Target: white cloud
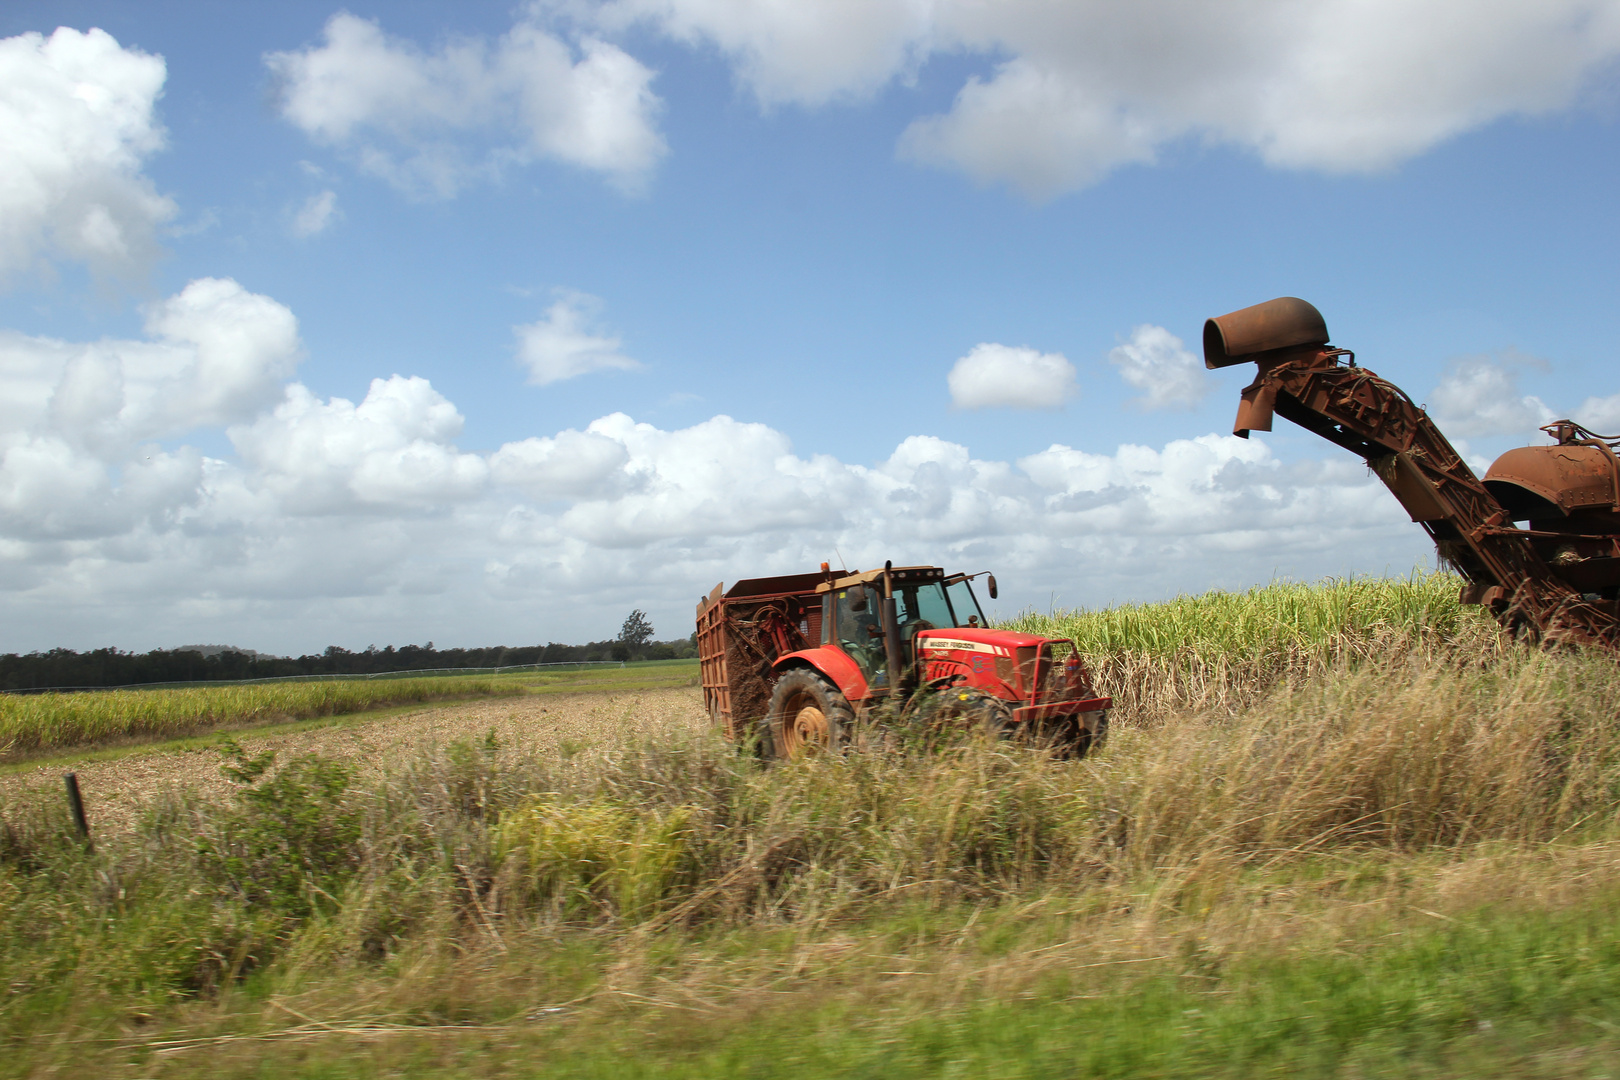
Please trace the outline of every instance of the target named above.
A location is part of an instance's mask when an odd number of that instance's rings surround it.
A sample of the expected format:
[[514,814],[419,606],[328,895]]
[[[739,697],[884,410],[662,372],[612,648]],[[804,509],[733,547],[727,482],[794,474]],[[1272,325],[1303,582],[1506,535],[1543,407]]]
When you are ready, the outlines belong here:
[[292,374],[302,355],[296,320],[288,309],[269,298],[248,292],[230,279],[200,279],[146,311],[147,340],[76,344],[0,332],[0,376],[7,384],[0,408],[0,434],[51,434],[73,444],[120,452],[143,440],[178,435],[199,427],[220,426],[251,416],[280,397],[284,380]]
[[515,487],[538,500],[599,495],[622,488],[623,471],[630,458],[625,444],[593,431],[566,430],[553,437],[533,437],[504,445],[490,457],[491,472],[497,482]]
[[1519,374],[1526,367],[1545,367],[1542,363],[1509,351],[1498,358],[1486,356],[1465,357],[1452,361],[1431,396],[1429,410],[1437,423],[1449,436],[1466,437],[1504,435],[1531,437],[1539,427],[1556,419],[1552,411],[1539,397],[1521,394],[1518,385]]
[[536,9],[559,8],[571,11],[575,17],[609,30],[621,30],[638,21],[649,20],[675,39],[694,45],[713,43],[733,59],[739,78],[763,104],[814,104],[859,98],[877,91],[898,73],[911,71],[927,53],[937,5],[926,0],[818,0],[817,4],[715,0],[611,0],[603,5],[536,4]]
[[428,508],[450,504],[478,495],[488,478],[488,464],[481,456],[459,452],[453,444],[465,421],[458,411],[423,378],[397,376],[372,380],[367,396],[358,406],[339,397],[323,403],[299,383],[289,387],[284,401],[270,414],[229,430],[231,440],[250,470],[250,486],[259,486],[277,496],[282,507],[294,514],[326,514],[378,508]]
[[361,168],[411,193],[449,197],[475,178],[498,176],[503,166],[548,158],[602,173],[623,190],[637,192],[668,149],[655,124],[663,103],[650,89],[654,73],[618,47],[588,36],[575,48],[526,20],[492,43],[480,38],[457,38],[428,53],[411,42],[386,35],[377,23],[340,12],[326,23],[324,45],[266,55],[265,62],[282,83],[281,114],[317,141],[351,151]]
[[338,213],[336,193],[329,189],[309,197],[294,216],[292,223],[292,232],[296,237],[307,238],[320,234],[334,221]]
[[1210,390],[1210,384],[1203,362],[1186,349],[1182,340],[1164,328],[1149,323],[1134,328],[1128,342],[1111,350],[1109,358],[1129,385],[1144,392],[1144,396],[1133,401],[1144,409],[1190,409],[1200,403]]
[[730,59],[741,82],[765,105],[857,99],[908,77],[931,57],[966,54],[994,62],[988,76],[970,75],[949,112],[917,119],[901,140],[900,153],[913,160],[960,169],[980,182],[1004,182],[1038,199],[1086,186],[1123,164],[1152,161],[1158,149],[1180,138],[1240,146],[1273,166],[1353,173],[1386,169],[1443,141],[1506,116],[1539,115],[1569,107],[1620,52],[1620,2],[1602,0],[1253,0],[1234,7],[1197,0],[1066,2],[1062,0],[872,0],[811,4],[708,0],[616,0],[600,6],[555,4],[589,25],[615,31],[639,20],[682,42],[712,44]]
[[167,75],[163,58],[121,47],[113,37],[96,28],[84,33],[63,27],[47,38],[35,32],[0,40],[0,143],[6,159],[0,174],[0,278],[43,266],[45,260],[63,257],[84,262],[96,275],[140,276],[158,252],[157,229],[176,214],[175,204],[158,194],[142,171],[145,160],[164,146],[165,134],[154,109]]
[[953,405],[965,409],[1000,407],[1032,409],[1055,409],[1077,394],[1075,367],[1059,353],[1041,353],[1029,347],[1013,347],[992,343],[981,343],[956,362],[947,377]]
[[1620,433],[1620,393],[1605,398],[1591,397],[1587,398],[1573,415],[1573,419],[1599,434],[1611,434]]
[[898,156],[918,163],[958,168],[982,185],[1004,180],[1034,200],[1044,200],[1067,190],[1088,186],[1119,166],[1131,163],[1152,164],[1158,143],[1165,137],[1161,124],[1143,110],[1133,113],[1120,105],[1098,99],[1060,71],[1049,70],[1021,59],[1004,64],[989,83],[972,76],[957,96],[950,113],[918,119],[900,137]]
[[[78,343],[0,334],[0,605],[0,649],[104,645],[145,648],[204,638],[281,651],[425,639],[476,644],[585,640],[610,634],[632,606],[651,611],[663,635],[688,633],[692,602],[717,580],[804,570],[840,554],[854,567],[893,559],[999,572],[1003,614],[1029,603],[1095,603],[1296,576],[1408,569],[1428,551],[1424,536],[1353,456],[1285,464],[1264,443],[1214,435],[1103,452],[1058,445],[1014,460],[985,460],[938,436],[910,435],[876,464],[798,451],[782,430],[721,415],[672,431],[615,412],[585,427],[515,440],[484,454],[460,449],[466,419],[423,378],[375,378],[362,400],[322,399],[291,378],[299,355],[296,320],[284,307],[228,281],[203,279],[149,310],[146,340]],[[175,442],[194,430],[226,434],[235,452],[220,459]]]
[[534,323],[513,327],[518,340],[518,358],[529,370],[529,383],[543,385],[569,379],[595,371],[612,369],[631,370],[642,365],[620,352],[621,340],[601,332],[596,324],[602,301],[585,293],[565,291],[559,300],[548,308],[545,317]]
[[296,320],[288,309],[229,280],[201,279],[147,311],[148,340],[78,344],[0,332],[0,536],[67,539],[114,535],[151,519],[173,520],[199,499],[204,461],[193,449],[165,451],[149,442],[248,419],[275,403],[301,357]]

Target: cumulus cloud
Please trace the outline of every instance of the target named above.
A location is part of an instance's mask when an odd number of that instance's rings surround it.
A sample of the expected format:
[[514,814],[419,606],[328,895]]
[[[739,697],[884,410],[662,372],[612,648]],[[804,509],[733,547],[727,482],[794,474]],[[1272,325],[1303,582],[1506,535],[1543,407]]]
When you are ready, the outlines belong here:
[[948,112],[918,118],[900,139],[899,153],[910,160],[960,169],[980,182],[1004,182],[1037,199],[1085,186],[1125,163],[1151,162],[1161,147],[1181,138],[1243,147],[1274,167],[1360,173],[1388,168],[1449,138],[1506,116],[1543,114],[1570,106],[1620,52],[1620,4],[1610,0],[1414,0],[1254,0],[1237,8],[1191,0],[1146,4],[1117,0],[1083,4],[1036,0],[868,0],[826,4],[716,3],[711,0],[614,0],[602,6],[551,4],[607,31],[640,22],[681,41],[711,45],[730,58],[739,79],[765,106],[862,98],[909,76],[932,56],[967,54],[991,61],[989,72],[969,76]]
[[205,461],[188,447],[166,452],[152,441],[248,419],[275,402],[302,355],[295,317],[284,307],[229,280],[201,279],[146,312],[147,340],[77,344],[11,333],[0,334],[0,537],[74,539],[113,535],[153,520],[176,521],[199,499]]
[[533,437],[503,445],[490,458],[491,473],[496,482],[516,487],[533,499],[543,501],[571,497],[601,496],[621,489],[626,475],[623,468],[629,462],[629,452],[624,443],[593,431],[566,430],[553,437]]
[[1111,350],[1109,358],[1129,385],[1145,393],[1133,401],[1144,409],[1191,409],[1200,403],[1209,391],[1210,385],[1203,362],[1186,349],[1182,340],[1164,328],[1149,323],[1134,327],[1129,341]]
[[1140,109],[1135,116],[1120,106],[1097,98],[1064,74],[1020,59],[1004,64],[988,83],[972,76],[957,96],[950,113],[916,119],[901,136],[897,156],[917,163],[958,168],[980,184],[1006,181],[1034,200],[1043,200],[1067,190],[1088,186],[1122,164],[1153,162],[1157,146],[1164,138],[1163,125]]
[[963,409],[999,407],[1031,409],[1055,409],[1078,393],[1075,366],[1059,353],[1041,353],[1029,347],[1013,347],[992,343],[981,343],[957,361],[946,378],[954,406]]
[[497,176],[503,167],[545,158],[600,172],[623,191],[637,192],[668,149],[655,124],[663,103],[650,89],[654,73],[615,45],[587,35],[574,47],[526,19],[493,43],[483,38],[455,38],[429,53],[412,42],[387,35],[377,23],[341,11],[326,23],[323,45],[265,55],[265,62],[281,83],[281,115],[315,140],[350,152],[361,168],[412,194],[449,197],[475,178]]
[[195,428],[221,426],[253,415],[276,399],[302,356],[296,320],[287,308],[228,279],[198,279],[176,295],[150,307],[146,314],[147,341],[105,340],[81,345],[0,332],[0,376],[7,384],[0,410],[0,428],[6,437],[47,434],[101,452],[121,452],[141,441],[183,434]]
[[[512,440],[487,453],[461,449],[465,417],[421,377],[375,378],[361,401],[319,397],[292,378],[301,352],[292,312],[227,280],[205,279],[150,307],[143,340],[81,343],[0,334],[0,596],[9,617],[0,624],[0,649],[112,644],[145,648],[203,637],[278,651],[430,638],[471,643],[582,640],[609,634],[632,606],[651,611],[663,634],[686,633],[693,601],[717,580],[806,570],[840,551],[852,566],[877,566],[885,559],[998,570],[1011,609],[1034,602],[1096,603],[1293,576],[1408,569],[1427,552],[1423,535],[1353,456],[1283,463],[1261,442],[1216,435],[1105,451],[1058,445],[1011,460],[980,459],[965,446],[927,434],[904,437],[882,461],[860,463],[797,449],[782,430],[722,415],[673,431],[614,412],[582,428]],[[232,452],[216,458],[184,443],[191,431],[226,435]]]
[[543,385],[569,379],[598,370],[628,370],[640,367],[640,363],[620,353],[621,339],[606,334],[597,324],[602,304],[598,298],[580,292],[566,291],[538,322],[513,327],[518,343],[518,359],[529,371],[529,383]]
[[275,494],[288,513],[313,514],[385,508],[426,508],[452,504],[479,494],[488,476],[488,464],[480,455],[459,452],[452,443],[465,423],[459,411],[423,378],[397,376],[372,380],[367,396],[358,406],[341,397],[322,402],[299,383],[288,387],[285,400],[268,415],[229,430],[231,441],[251,471],[251,483]]
[[1509,351],[1499,356],[1472,356],[1452,361],[1430,398],[1430,412],[1447,435],[1465,438],[1478,436],[1515,435],[1528,437],[1555,418],[1551,409],[1537,396],[1521,394],[1518,384],[1519,374],[1527,367],[1545,367],[1542,363]]
[[1573,415],[1573,419],[1599,434],[1611,434],[1620,433],[1620,393],[1603,398],[1593,397],[1587,398]]
[[706,0],[611,0],[602,5],[549,3],[533,5],[537,10],[556,9],[572,13],[576,18],[608,30],[622,30],[639,21],[651,22],[675,39],[693,45],[715,45],[733,59],[740,80],[764,104],[814,104],[861,98],[880,89],[900,72],[910,72],[927,56],[937,5],[923,0],[822,0],[815,4],[730,2],[717,4]]
[[329,189],[309,197],[293,217],[292,232],[297,237],[306,238],[321,234],[337,217],[337,198],[335,192]]
[[158,252],[157,230],[177,212],[173,202],[158,194],[142,170],[147,158],[164,146],[165,132],[154,111],[167,74],[163,58],[124,48],[105,31],[60,28],[47,38],[34,32],[0,40],[0,142],[5,154],[4,178],[0,182],[0,278],[39,267],[43,261],[62,257],[84,262],[97,276],[139,276]]

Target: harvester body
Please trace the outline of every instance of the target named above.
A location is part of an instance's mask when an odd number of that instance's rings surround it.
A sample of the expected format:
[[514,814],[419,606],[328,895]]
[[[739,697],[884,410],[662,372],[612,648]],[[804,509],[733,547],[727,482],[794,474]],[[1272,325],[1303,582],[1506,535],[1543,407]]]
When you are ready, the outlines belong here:
[[697,605],[698,638],[705,702],[715,724],[734,740],[757,736],[765,754],[786,757],[815,746],[837,745],[847,739],[855,719],[888,703],[894,716],[927,705],[935,716],[986,722],[1005,732],[1038,732],[1081,751],[1103,737],[1110,699],[1097,696],[1072,641],[989,628],[966,574],[948,575],[938,567],[886,565],[882,570],[798,575],[738,581],[727,591],[720,584]]
[[1482,479],[1476,476],[1426,413],[1398,387],[1356,363],[1353,352],[1331,346],[1323,316],[1308,302],[1287,296],[1206,321],[1203,338],[1206,366],[1215,369],[1251,361],[1259,367],[1256,379],[1243,390],[1233,433],[1246,438],[1251,431],[1270,431],[1275,413],[1361,456],[1409,514],[1432,537],[1440,559],[1466,578],[1461,601],[1485,605],[1508,630],[1551,643],[1595,644],[1620,651],[1620,465],[1614,439],[1597,436],[1567,419],[1543,428],[1556,442],[1511,450],[1499,457]]

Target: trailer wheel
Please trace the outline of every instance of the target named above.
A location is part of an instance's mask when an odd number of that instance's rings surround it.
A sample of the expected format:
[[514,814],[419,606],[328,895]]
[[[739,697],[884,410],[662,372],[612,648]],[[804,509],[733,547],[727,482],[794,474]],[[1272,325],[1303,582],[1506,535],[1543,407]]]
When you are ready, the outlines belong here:
[[787,671],[775,684],[761,737],[761,744],[771,758],[786,759],[812,753],[841,749],[846,742],[854,719],[854,712],[847,699],[831,682],[813,669],[800,668]]

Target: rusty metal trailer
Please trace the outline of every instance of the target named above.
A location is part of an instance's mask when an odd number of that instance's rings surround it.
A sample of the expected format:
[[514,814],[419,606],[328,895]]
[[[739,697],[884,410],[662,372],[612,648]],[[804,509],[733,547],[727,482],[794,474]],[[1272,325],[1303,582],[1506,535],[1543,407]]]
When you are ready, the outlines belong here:
[[713,722],[731,739],[745,738],[767,711],[774,683],[773,666],[778,657],[810,647],[821,639],[822,603],[815,589],[825,580],[821,573],[739,580],[727,591],[719,584],[698,603],[696,615],[698,648],[705,706]]

